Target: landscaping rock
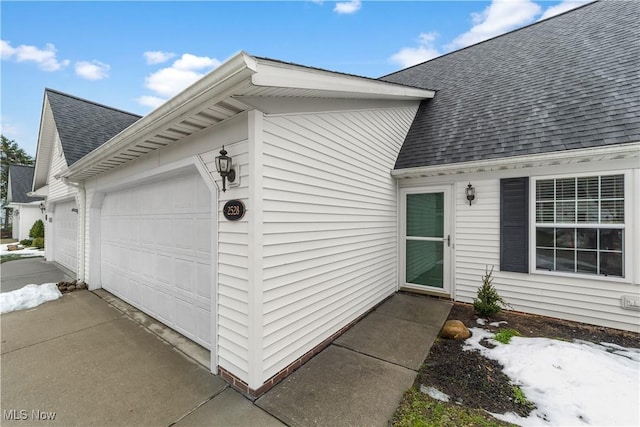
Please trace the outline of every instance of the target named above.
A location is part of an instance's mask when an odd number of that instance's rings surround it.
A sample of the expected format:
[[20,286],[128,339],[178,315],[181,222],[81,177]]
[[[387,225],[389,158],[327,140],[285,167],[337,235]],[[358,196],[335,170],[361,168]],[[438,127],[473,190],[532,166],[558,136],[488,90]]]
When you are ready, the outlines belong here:
[[76,285],[76,289],[85,289],[87,288],[87,284],[85,282],[81,282]]
[[76,286],[74,285],[71,285],[67,286],[66,290],[68,291],[72,291],[76,289]]
[[471,334],[467,327],[464,324],[464,323],[458,320],[449,320],[445,322],[445,323],[440,333],[441,337],[446,339],[463,340],[470,338]]
[[20,249],[21,248],[17,245],[8,245],[7,248],[8,251],[16,251]]

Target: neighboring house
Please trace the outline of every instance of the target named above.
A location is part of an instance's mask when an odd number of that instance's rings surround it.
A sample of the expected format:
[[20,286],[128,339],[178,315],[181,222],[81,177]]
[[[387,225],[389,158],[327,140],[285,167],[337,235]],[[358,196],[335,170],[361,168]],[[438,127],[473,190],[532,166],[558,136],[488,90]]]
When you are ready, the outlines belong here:
[[60,178],[60,174],[80,159],[106,142],[115,135],[141,118],[137,115],[131,114],[46,88],[44,96],[33,180],[33,188],[36,194],[46,195],[47,215],[45,229],[46,239],[45,254],[47,259],[56,262],[75,273],[78,271],[78,207],[81,202],[77,199],[82,196],[74,185],[68,185]]
[[37,220],[44,220],[44,207],[43,203],[44,197],[38,196],[31,196],[31,191],[34,173],[34,167],[22,165],[10,165],[9,168],[7,194],[7,207],[12,209],[13,220],[12,233],[13,239],[22,240],[29,239],[29,234],[32,227]]
[[[211,369],[248,394],[258,395],[300,365],[371,308],[401,288],[471,303],[487,266],[495,265],[494,283],[513,309],[639,332],[640,312],[623,308],[621,303],[640,300],[638,228],[640,177],[640,119],[636,3],[598,2],[377,80],[310,68],[240,53],[147,116],[110,127],[114,134],[70,161],[66,150],[93,140],[92,131],[78,138],[67,138],[76,107],[87,122],[99,129],[112,125],[109,120],[98,126],[84,107],[93,103],[46,90],[34,189],[47,185],[54,244],[47,256],[59,260],[56,247],[66,239],[75,241],[76,274],[93,289],[102,287],[211,350]],[[236,177],[224,187],[215,165],[223,147],[232,159]],[[55,103],[64,98],[66,120],[58,120]],[[79,210],[74,222],[61,219],[72,206]],[[471,182],[476,198],[469,204],[464,191]],[[244,206],[247,211],[236,220],[226,219]]]

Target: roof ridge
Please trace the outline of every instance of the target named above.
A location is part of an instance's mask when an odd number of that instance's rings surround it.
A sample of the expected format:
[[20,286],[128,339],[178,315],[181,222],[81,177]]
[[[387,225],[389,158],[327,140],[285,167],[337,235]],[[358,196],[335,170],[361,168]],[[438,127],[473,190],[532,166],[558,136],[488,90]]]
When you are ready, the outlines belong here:
[[100,107],[104,108],[121,113],[140,118],[144,116],[133,113],[117,108],[113,107],[83,98],[53,89],[45,87],[45,93],[50,92],[63,96]]
[[426,63],[440,59],[477,46],[494,40],[520,31],[549,21],[559,17],[593,5],[602,1],[603,0],[594,0],[574,8],[552,16],[509,31],[478,42],[441,55],[411,66],[402,69],[379,77],[378,79],[382,79],[422,65]]

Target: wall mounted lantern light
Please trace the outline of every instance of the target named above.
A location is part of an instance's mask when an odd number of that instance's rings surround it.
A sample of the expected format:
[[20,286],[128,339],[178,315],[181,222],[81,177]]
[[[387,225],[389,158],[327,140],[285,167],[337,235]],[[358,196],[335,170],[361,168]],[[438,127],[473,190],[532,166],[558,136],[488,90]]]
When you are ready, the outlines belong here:
[[476,192],[475,194],[475,189],[470,182],[465,190],[465,194],[470,206],[471,206],[472,202],[475,198]]
[[45,214],[46,208],[43,202],[41,202],[39,206],[40,209],[43,214],[44,212]]
[[220,151],[220,156],[216,156],[215,159],[216,169],[222,178],[223,188],[223,192],[227,191],[226,190],[226,181],[227,179],[230,183],[235,181],[236,176],[235,171],[232,164],[232,157],[227,156],[227,152],[223,147]]

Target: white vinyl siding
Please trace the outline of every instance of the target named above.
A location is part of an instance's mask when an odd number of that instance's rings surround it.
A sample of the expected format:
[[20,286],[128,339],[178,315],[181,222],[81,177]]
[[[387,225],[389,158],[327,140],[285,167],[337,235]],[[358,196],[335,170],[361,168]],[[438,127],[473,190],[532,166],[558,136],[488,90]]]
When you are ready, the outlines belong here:
[[[215,166],[215,157],[219,155],[220,148],[205,153],[200,156],[207,169],[220,188],[218,204],[217,220],[219,224],[218,235],[218,347],[219,365],[235,375],[243,381],[248,382],[249,364],[248,300],[249,280],[249,261],[248,257],[249,239],[248,219],[252,209],[248,197],[248,178],[249,168],[248,145],[247,140],[225,145],[225,149],[233,160],[236,177],[235,183],[227,183],[227,191],[222,193],[222,182]],[[224,204],[231,199],[242,200],[248,211],[243,219],[236,221],[226,221],[222,211]]]
[[396,290],[397,286],[396,252],[397,248],[397,194],[395,181],[390,177],[398,152],[416,112],[417,106],[384,110],[334,113],[264,116],[263,240],[263,285],[264,359],[263,381],[272,376]]
[[524,274],[498,271],[499,262],[500,190],[499,179],[473,180],[478,196],[474,204],[470,207],[464,196],[465,181],[456,183],[455,277],[456,301],[471,302],[476,295],[486,266],[495,266],[493,283],[504,298],[515,310],[599,325],[638,331],[639,325],[638,312],[621,309],[621,295],[638,295],[638,285],[618,281],[600,280],[596,277],[587,279],[575,278],[549,274]]
[[63,181],[55,176],[66,170],[67,166],[66,160],[62,150],[62,146],[58,135],[56,131],[56,138],[51,160],[51,166],[49,170],[48,182],[48,191],[47,200],[49,203],[68,198],[77,192],[74,188],[63,183]]

